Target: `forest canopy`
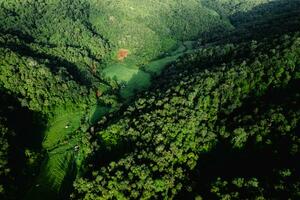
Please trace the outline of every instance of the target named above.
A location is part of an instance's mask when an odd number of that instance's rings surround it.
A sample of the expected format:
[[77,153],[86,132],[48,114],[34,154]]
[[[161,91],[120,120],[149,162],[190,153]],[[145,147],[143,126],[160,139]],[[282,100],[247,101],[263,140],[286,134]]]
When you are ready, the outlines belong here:
[[300,90],[300,1],[290,0],[165,0],[100,0],[0,0],[0,199],[52,199],[198,199],[300,199],[299,150]]

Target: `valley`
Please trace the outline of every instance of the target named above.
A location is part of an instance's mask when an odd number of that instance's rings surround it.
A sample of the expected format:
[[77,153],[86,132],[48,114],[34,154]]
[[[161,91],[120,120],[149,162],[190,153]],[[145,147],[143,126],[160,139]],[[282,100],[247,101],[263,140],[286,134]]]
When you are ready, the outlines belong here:
[[[300,53],[299,48],[300,2],[292,0],[250,0],[246,2],[239,0],[186,0],[151,1],[129,0],[120,1],[72,0],[11,1],[0,0],[0,129],[1,133],[0,144],[0,199],[22,199],[34,200],[42,197],[46,200],[75,199],[297,199],[299,195],[299,171],[295,162],[299,157],[299,138],[297,134],[300,119],[298,83],[299,79]],[[260,165],[264,160],[268,161],[264,166],[248,169],[243,163]]]

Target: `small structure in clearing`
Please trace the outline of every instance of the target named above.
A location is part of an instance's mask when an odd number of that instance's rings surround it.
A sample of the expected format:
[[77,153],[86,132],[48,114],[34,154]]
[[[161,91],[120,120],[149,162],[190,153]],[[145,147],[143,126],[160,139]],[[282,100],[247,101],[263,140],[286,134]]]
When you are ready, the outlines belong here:
[[117,56],[117,58],[119,61],[123,61],[128,55],[129,54],[129,50],[125,49],[119,49]]

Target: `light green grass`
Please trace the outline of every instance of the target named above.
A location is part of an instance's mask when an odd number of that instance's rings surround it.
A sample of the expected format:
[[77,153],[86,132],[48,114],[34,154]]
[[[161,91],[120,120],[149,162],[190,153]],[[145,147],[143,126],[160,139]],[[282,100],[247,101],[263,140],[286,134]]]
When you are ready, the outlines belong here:
[[146,67],[146,71],[149,72],[159,75],[166,66],[175,61],[180,57],[187,53],[192,53],[194,47],[195,41],[186,41],[182,43],[180,43],[180,44],[176,50],[170,53],[170,56],[167,56],[163,58],[150,62]]
[[90,124],[92,125],[96,123],[98,123],[96,122],[102,118],[100,117],[102,117],[106,114],[113,110],[114,109],[110,107],[106,107],[99,105],[95,105],[93,111],[90,116]]
[[166,66],[171,63],[175,61],[179,56],[180,58],[181,53],[173,56],[171,56],[165,57],[165,58],[153,61],[147,65],[147,68],[146,68],[148,72],[155,73],[153,74],[159,75],[165,67]]
[[[45,138],[43,142],[43,148],[48,149],[62,140],[69,134],[75,131],[80,125],[81,119],[84,113],[81,111],[77,111],[71,110],[65,109],[67,110],[59,110],[59,112],[56,112],[55,117],[49,122],[48,127],[49,127],[45,133]],[[65,127],[67,126],[68,128]]]
[[62,184],[68,177],[68,173],[71,173],[73,166],[74,158],[73,151],[65,151],[61,154],[54,154],[50,155],[48,159],[44,161],[44,163],[42,166],[40,174],[36,182],[29,191],[25,199],[28,200],[37,200],[42,199],[47,200],[60,199],[59,195],[61,190]]
[[177,49],[169,54],[169,56],[153,61],[146,65],[145,66],[145,71],[141,70],[132,60],[126,61],[122,63],[116,63],[111,65],[104,69],[103,73],[106,77],[117,80],[120,83],[125,83],[124,87],[122,87],[120,93],[123,98],[128,98],[134,95],[136,92],[147,89],[151,84],[151,78],[152,74],[159,75],[166,66],[173,62],[181,56],[186,53],[191,53],[195,42],[193,41],[187,41],[180,44]]
[[120,63],[116,63],[104,69],[103,72],[107,78],[108,77],[114,79],[114,78],[118,80],[119,81],[129,82],[133,77],[133,76],[139,72],[139,68],[137,67],[133,67],[135,68],[128,66],[130,65]]
[[150,74],[139,69],[136,65],[132,64],[124,63],[117,63],[108,67],[103,71],[106,77],[112,78],[117,80],[120,83],[125,83],[125,87],[121,89],[121,96],[125,98],[132,96],[134,93],[134,91],[138,91],[149,87],[151,83],[151,78]]
[[167,56],[161,59],[155,60],[151,62],[146,66],[146,70],[147,72],[151,72],[157,75],[159,75],[166,66],[175,61],[181,56],[185,55],[184,54],[193,52],[193,48],[195,43],[194,41],[188,41],[181,43],[177,49],[177,50],[174,51],[170,53],[170,56]]
[[[82,118],[86,115],[88,116],[90,125],[94,124],[104,115],[111,111],[111,108],[98,105],[92,105],[87,113],[83,111],[74,111],[73,107],[64,109],[61,108],[56,110],[56,113],[53,118],[48,124],[49,128],[46,132],[46,136],[43,143],[45,149],[49,150],[47,157],[42,166],[38,177],[35,182],[35,185],[31,187],[26,197],[26,200],[39,200],[41,196],[46,200],[60,199],[59,193],[60,194],[71,185],[74,177],[80,168],[82,161],[84,161],[86,157],[86,150],[81,141],[81,135],[75,135],[70,139],[66,139],[66,137],[72,134],[80,127]],[[77,151],[75,151],[75,145],[81,148]],[[67,124],[70,128],[65,128]],[[66,140],[65,143],[61,141]]]
[[126,99],[134,95],[136,92],[147,89],[151,84],[151,75],[141,70],[139,70],[139,72],[132,77],[132,78],[127,84],[124,88],[122,88],[120,92],[122,97]]

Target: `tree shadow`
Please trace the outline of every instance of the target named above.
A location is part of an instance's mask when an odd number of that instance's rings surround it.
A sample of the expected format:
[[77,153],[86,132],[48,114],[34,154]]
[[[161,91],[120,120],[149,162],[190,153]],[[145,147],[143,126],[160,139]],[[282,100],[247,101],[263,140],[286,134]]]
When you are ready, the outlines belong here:
[[235,30],[231,31],[226,31],[219,35],[214,33],[210,33],[209,36],[204,38],[204,41],[209,42],[221,43],[236,42],[236,43],[244,41],[253,40],[259,40],[263,38],[272,36],[276,35],[285,34],[291,32],[299,31],[300,17],[300,2],[292,0],[281,0],[277,1],[274,1],[256,6],[252,10],[248,11],[241,11],[229,16],[230,21],[235,28]]
[[[269,146],[264,148],[252,146],[253,147],[246,147],[240,150],[235,150],[229,144],[221,143],[212,151],[200,156],[196,167],[189,175],[189,180],[188,185],[193,186],[193,191],[189,192],[184,189],[178,196],[178,199],[194,199],[196,195],[200,194],[205,199],[217,199],[211,192],[211,184],[215,182],[218,178],[222,178],[222,180],[231,181],[235,178],[243,178],[247,179],[256,178],[260,181],[260,187],[264,187],[268,193],[276,193],[270,185],[271,184],[276,182],[276,175],[274,174],[275,170],[282,169],[292,169],[297,166],[298,166],[296,156],[292,156],[287,152],[285,148],[288,143],[282,142],[279,154],[274,151],[274,149]],[[287,194],[283,193],[277,193],[277,199],[285,199]],[[243,198],[248,199],[247,193],[251,191],[240,191],[242,195],[247,195]],[[232,193],[238,189],[233,189]]]
[[299,14],[300,1],[290,0],[276,0],[278,1],[273,1],[263,4],[257,6],[248,12],[240,11],[234,14],[229,17],[233,25],[236,26],[254,22],[257,21],[259,22],[263,20],[270,19],[280,16],[283,14],[294,14],[292,15]]
[[39,113],[31,111],[26,108],[22,107],[19,102],[14,96],[7,92],[0,90],[0,115],[6,118],[7,120],[6,124],[9,129],[13,131],[14,134],[8,135],[9,150],[8,161],[9,166],[11,170],[11,174],[13,178],[13,183],[7,183],[11,185],[13,190],[17,189],[17,196],[21,198],[26,191],[33,180],[36,173],[38,173],[40,161],[36,159],[37,163],[30,167],[27,163],[29,158],[26,158],[25,150],[28,150],[32,152],[40,153],[42,157],[42,146],[43,134],[46,128],[46,121],[44,117]]
[[[198,161],[197,165],[193,171],[188,175],[188,180],[187,185],[192,186],[192,192],[185,189],[178,195],[178,199],[193,199],[199,194],[205,199],[218,199],[211,191],[212,184],[219,178],[226,181],[231,181],[235,178],[243,178],[247,179],[256,178],[260,181],[259,187],[263,187],[267,193],[273,195],[270,199],[275,196],[279,199],[286,199],[290,195],[288,190],[280,192],[274,190],[272,186],[278,179],[276,172],[280,169],[294,169],[299,170],[299,165],[298,161],[299,153],[291,154],[290,150],[295,143],[294,137],[299,137],[300,123],[296,127],[286,134],[278,134],[276,129],[272,129],[267,137],[272,139],[272,144],[262,143],[256,143],[253,137],[247,140],[246,144],[240,149],[234,148],[229,139],[219,137],[218,142],[212,151],[207,152],[200,155]],[[245,100],[242,106],[238,108],[233,112],[226,116],[219,116],[220,120],[217,124],[225,124],[228,132],[232,133],[234,129],[242,127],[249,127],[259,122],[256,116],[261,116],[271,108],[272,110],[275,104],[283,108],[280,112],[285,114],[287,120],[291,120],[288,112],[292,110],[296,112],[300,110],[300,105],[296,103],[299,98],[300,91],[298,86],[300,82],[298,78],[297,80],[293,80],[287,85],[281,88],[272,88],[263,95],[258,97],[254,96]],[[240,122],[239,120],[233,121],[238,116],[248,116],[252,116],[251,119]],[[244,191],[241,189],[239,194],[244,195],[242,199],[252,199],[248,196],[250,191]],[[294,182],[299,181],[299,177],[291,177],[289,182]],[[238,191],[238,188],[231,188],[233,192]],[[258,113],[252,112],[258,108]]]

